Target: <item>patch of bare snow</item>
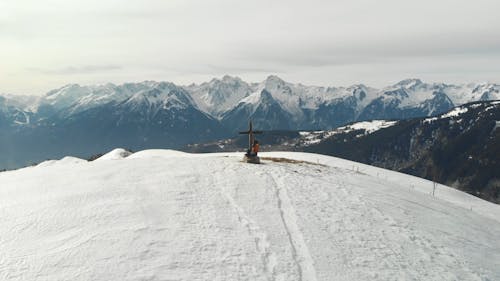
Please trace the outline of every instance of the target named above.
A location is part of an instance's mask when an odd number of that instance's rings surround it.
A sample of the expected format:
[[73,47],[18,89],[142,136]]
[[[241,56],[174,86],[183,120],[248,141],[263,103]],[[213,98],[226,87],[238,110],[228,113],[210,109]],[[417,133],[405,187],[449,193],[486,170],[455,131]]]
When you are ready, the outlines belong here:
[[351,129],[353,130],[357,130],[364,129],[366,134],[370,134],[381,129],[393,126],[398,122],[396,121],[377,120],[373,120],[371,121],[367,121],[359,122],[340,128],[344,128],[347,130]]
[[365,130],[364,134],[360,134],[356,137],[361,137],[375,132],[381,129],[390,127],[396,124],[398,121],[374,120],[370,121],[363,121],[340,127],[330,131],[320,131],[302,132],[298,132],[302,138],[301,140],[303,144],[307,146],[319,143],[324,139],[326,139],[334,135],[342,133],[346,133],[357,130]]
[[440,116],[440,118],[444,118],[455,117],[467,112],[468,110],[468,108],[464,107],[458,107]]

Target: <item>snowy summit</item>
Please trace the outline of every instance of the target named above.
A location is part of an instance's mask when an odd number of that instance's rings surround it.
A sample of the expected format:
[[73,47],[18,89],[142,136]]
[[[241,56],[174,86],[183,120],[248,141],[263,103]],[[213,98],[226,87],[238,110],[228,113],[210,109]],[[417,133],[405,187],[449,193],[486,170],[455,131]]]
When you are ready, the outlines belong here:
[[440,184],[434,191],[432,182],[394,172],[336,158],[314,154],[285,152],[261,153],[263,165],[243,164],[240,154],[233,153],[196,155],[167,150],[146,150],[129,155],[123,150],[115,150],[96,161],[89,162],[68,157],[58,161],[48,161],[34,167],[0,173],[0,280],[500,280],[500,206],[482,200]]

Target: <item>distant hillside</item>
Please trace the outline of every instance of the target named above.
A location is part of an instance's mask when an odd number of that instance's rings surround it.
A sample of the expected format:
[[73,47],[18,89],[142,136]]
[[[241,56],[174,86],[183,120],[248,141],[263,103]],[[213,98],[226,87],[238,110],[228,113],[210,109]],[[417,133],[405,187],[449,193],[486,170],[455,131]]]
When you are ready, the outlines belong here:
[[[457,107],[447,113],[428,118],[419,118],[395,122],[387,121],[373,121],[356,123],[330,131],[320,131],[304,132],[290,131],[286,132],[270,131],[261,136],[264,150],[279,150],[304,151],[336,156],[351,160],[407,173],[452,186],[493,202],[500,203],[500,131],[500,101],[471,103]],[[215,151],[232,151],[244,148],[247,140],[243,137],[200,145],[190,145],[185,150],[202,152]]]

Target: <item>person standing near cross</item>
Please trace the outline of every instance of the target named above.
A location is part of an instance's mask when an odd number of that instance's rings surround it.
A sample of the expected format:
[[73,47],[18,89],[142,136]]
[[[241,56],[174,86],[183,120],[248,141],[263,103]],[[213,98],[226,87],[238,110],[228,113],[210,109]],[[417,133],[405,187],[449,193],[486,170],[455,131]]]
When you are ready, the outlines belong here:
[[245,155],[245,160],[246,162],[255,163],[260,163],[260,159],[257,157],[257,153],[258,153],[260,148],[259,143],[255,138],[254,134],[262,134],[262,131],[254,131],[253,128],[252,122],[250,119],[249,124],[249,131],[239,132],[241,134],[247,134],[249,137],[249,141],[247,153]]

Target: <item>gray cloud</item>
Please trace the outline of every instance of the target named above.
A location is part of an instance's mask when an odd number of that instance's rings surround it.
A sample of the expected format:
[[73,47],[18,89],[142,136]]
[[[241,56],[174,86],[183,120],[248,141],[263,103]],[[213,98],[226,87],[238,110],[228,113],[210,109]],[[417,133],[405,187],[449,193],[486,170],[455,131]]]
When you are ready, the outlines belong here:
[[255,45],[240,47],[244,51],[239,54],[241,60],[246,58],[248,61],[269,63],[273,62],[277,65],[295,67],[313,67],[351,65],[372,63],[377,64],[398,60],[421,58],[447,57],[451,59],[458,56],[500,56],[500,32],[497,37],[491,32],[454,32],[456,33],[442,34],[407,35],[391,38],[362,38],[348,42],[318,41],[305,43],[297,42],[291,43],[286,47],[274,44],[260,44],[260,48]]
[[[0,1],[0,87],[0,91],[13,91],[17,89],[37,89],[42,92],[59,83],[98,83],[106,81],[123,82],[130,80],[161,79],[177,82],[200,82],[210,76],[229,74],[259,80],[271,73],[284,75],[298,81],[326,84],[371,81],[381,84],[392,82],[401,75],[414,77],[422,74],[434,80],[447,79],[475,79],[484,73],[484,79],[500,80],[491,73],[500,70],[500,19],[496,13],[500,8],[500,0],[421,0],[417,1],[383,0],[330,1],[322,0],[261,0],[245,1],[223,0],[72,0],[51,0],[49,4],[36,0]],[[15,73],[15,79],[8,79],[1,71]],[[376,77],[365,69],[377,69]],[[466,76],[463,69],[476,70]]]
[[85,66],[69,66],[61,68],[54,69],[34,68],[27,68],[31,71],[49,75],[67,75],[88,74],[92,74],[105,72],[122,69],[122,66],[112,65],[87,65]]

